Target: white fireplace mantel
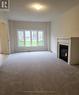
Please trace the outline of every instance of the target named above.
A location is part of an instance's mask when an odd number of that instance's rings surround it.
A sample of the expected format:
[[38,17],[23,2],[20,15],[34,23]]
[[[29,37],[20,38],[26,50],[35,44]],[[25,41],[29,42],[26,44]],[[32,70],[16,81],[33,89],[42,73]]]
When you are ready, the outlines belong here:
[[69,38],[57,38],[57,56],[59,59],[59,47],[60,43],[62,45],[67,45],[68,47],[68,64],[79,64],[79,37],[73,37]]

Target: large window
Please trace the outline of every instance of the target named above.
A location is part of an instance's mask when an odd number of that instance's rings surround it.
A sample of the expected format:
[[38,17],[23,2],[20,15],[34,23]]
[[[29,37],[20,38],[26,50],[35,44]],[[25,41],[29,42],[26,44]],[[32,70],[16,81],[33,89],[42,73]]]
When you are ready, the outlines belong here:
[[17,39],[18,47],[31,47],[44,46],[44,31],[39,31],[31,30],[33,31],[27,30],[17,30],[17,34],[18,40]]
[[18,33],[18,46],[24,46],[24,32],[22,31],[18,31],[17,35]]
[[25,46],[28,47],[32,46],[31,45],[31,38],[30,40],[31,36],[30,31],[25,31],[24,35],[25,39],[24,43],[25,41]]

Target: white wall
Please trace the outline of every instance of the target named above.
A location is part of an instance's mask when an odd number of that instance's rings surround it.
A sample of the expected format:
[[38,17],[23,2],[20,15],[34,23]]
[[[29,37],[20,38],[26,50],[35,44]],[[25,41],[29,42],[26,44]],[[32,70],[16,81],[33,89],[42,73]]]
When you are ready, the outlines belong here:
[[[47,36],[46,37],[45,39],[47,40],[46,45],[46,50],[49,50],[50,47],[49,46],[50,42],[49,44],[50,41],[49,41],[50,27],[50,22],[31,22],[17,21],[9,21],[10,33],[10,42],[11,52],[18,52],[19,49],[16,48],[16,41],[17,43],[16,34],[16,29],[23,29],[32,30],[30,29],[39,30],[44,30],[45,31]],[[40,49],[39,48],[39,50],[40,50]],[[28,51],[28,50],[27,49],[27,51]]]
[[52,21],[51,26],[51,51],[52,51],[57,54],[57,37],[79,37],[79,5],[77,6],[76,6],[69,10],[64,13],[64,14],[54,21]]

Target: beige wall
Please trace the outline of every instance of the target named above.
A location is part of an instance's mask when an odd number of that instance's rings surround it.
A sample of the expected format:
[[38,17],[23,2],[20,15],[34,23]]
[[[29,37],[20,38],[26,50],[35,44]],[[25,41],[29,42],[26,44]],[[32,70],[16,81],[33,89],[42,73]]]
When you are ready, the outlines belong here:
[[[30,29],[39,30],[43,30],[47,33],[44,33],[48,36],[45,36],[46,41],[47,39],[45,50],[49,50],[49,46],[50,42],[49,44],[50,40],[49,42],[50,27],[50,22],[31,22],[17,21],[9,21],[10,33],[10,42],[11,52],[16,52],[20,51],[19,48],[15,47],[18,45],[16,45],[17,43],[16,30],[19,29],[23,29],[32,30]],[[30,50],[27,49],[28,52]],[[40,50],[42,49],[37,48]],[[26,51],[25,49],[22,50]],[[32,50],[34,50],[33,47]]]
[[0,22],[0,53],[2,53],[2,22]]
[[9,30],[7,16],[7,12],[1,11],[0,12],[0,53],[3,53],[8,54],[9,52]]
[[[1,34],[0,36],[0,55],[2,51],[1,48]],[[1,22],[0,24],[0,32],[1,30]]]
[[1,39],[0,41],[0,55],[1,53]]
[[0,21],[0,53],[8,54],[9,52],[9,37],[8,32],[9,34],[8,28],[8,24],[9,23],[5,22]]
[[57,37],[79,37],[79,5],[77,6],[76,6],[71,9],[67,11],[61,16],[56,20],[54,21],[52,21],[51,28],[51,50],[55,53],[57,54]]

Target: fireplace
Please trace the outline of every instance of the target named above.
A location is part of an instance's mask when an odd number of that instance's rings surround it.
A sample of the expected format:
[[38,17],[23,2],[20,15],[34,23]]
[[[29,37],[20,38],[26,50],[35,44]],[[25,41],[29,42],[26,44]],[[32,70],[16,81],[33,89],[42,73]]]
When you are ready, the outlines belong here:
[[70,38],[57,38],[57,57],[63,60],[69,64],[79,64],[79,37],[72,37]]
[[68,62],[68,47],[69,46],[60,44],[59,47],[59,58],[67,62]]

